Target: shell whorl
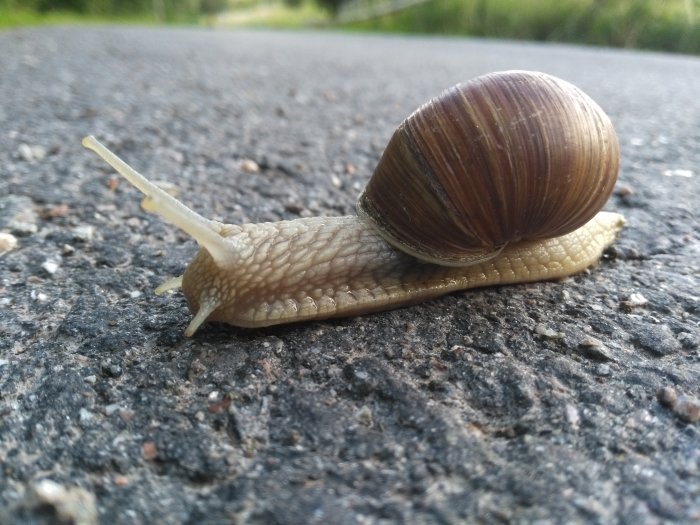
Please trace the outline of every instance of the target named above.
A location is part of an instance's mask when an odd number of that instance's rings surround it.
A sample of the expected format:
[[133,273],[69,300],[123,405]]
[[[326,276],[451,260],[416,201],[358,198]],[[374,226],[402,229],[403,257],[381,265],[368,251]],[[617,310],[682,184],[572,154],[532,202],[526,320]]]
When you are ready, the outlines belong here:
[[424,260],[451,265],[471,264],[494,256],[508,243],[524,239],[539,239],[564,235],[585,224],[601,209],[612,191],[619,169],[619,147],[611,121],[601,108],[581,90],[562,80],[543,73],[511,71],[486,75],[450,88],[415,111],[395,131],[358,203],[358,213],[372,222],[386,240],[405,251]]

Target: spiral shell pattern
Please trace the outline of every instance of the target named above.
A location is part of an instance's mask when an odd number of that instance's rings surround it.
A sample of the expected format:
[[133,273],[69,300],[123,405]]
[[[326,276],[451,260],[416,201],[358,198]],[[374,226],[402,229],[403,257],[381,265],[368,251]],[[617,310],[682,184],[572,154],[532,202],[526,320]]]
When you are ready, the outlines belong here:
[[415,111],[395,131],[358,203],[358,213],[371,221],[386,240],[404,251],[424,260],[449,265],[466,265],[489,259],[499,253],[506,244],[523,239],[541,239],[564,235],[587,223],[603,206],[612,191],[619,170],[619,145],[610,119],[596,103],[578,88],[562,80],[543,73],[522,71],[509,71],[485,75],[450,88]]

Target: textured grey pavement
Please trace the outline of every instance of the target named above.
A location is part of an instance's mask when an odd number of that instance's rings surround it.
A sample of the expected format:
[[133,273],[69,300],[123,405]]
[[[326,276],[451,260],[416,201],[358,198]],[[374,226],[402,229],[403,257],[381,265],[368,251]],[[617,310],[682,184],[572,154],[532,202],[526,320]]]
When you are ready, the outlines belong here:
[[[19,241],[0,261],[0,523],[177,523],[382,524],[405,523],[700,523],[700,328],[699,324],[700,62],[697,58],[561,46],[451,39],[169,29],[44,28],[0,32],[0,230]],[[624,213],[629,224],[597,269],[563,281],[458,293],[414,307],[357,318],[257,330],[207,325],[191,340],[182,336],[190,316],[181,294],[154,297],[153,288],[182,270],[197,248],[181,232],[139,209],[139,194],[79,144],[82,136],[92,132],[152,179],[171,181],[183,201],[205,215],[232,223],[348,213],[394,127],[419,104],[451,84],[486,72],[511,68],[543,70],[576,83],[601,104],[615,122],[622,148],[622,174],[607,209]]]

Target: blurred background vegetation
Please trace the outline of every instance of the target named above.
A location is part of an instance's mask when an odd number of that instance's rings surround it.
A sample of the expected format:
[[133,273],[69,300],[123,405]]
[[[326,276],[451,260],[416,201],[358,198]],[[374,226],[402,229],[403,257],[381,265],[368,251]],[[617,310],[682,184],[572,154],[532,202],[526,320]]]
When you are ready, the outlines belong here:
[[101,22],[198,24],[223,27],[334,27],[352,30],[481,36],[486,37],[566,42],[700,54],[700,0],[0,0],[0,27],[60,23]]

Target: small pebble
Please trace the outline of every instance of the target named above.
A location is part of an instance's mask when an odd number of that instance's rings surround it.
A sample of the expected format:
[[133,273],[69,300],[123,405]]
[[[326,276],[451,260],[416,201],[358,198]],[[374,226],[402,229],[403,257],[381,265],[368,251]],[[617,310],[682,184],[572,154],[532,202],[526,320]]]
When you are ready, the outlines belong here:
[[331,177],[330,175],[332,185],[336,187],[336,188],[340,188],[342,185],[342,180],[335,174],[331,174]]
[[120,407],[118,404],[114,403],[115,404],[110,404],[105,406],[104,411],[105,409],[105,415],[110,416],[120,411]]
[[18,151],[19,157],[23,160],[27,162],[31,162],[43,160],[46,156],[47,151],[43,146],[37,145],[29,145],[25,143],[19,144]]
[[663,175],[667,177],[672,177],[691,178],[694,174],[692,170],[688,169],[671,169],[669,170],[664,170]]
[[17,245],[17,238],[13,235],[9,233],[4,233],[0,232],[0,256],[5,254],[14,249]]
[[120,177],[114,176],[112,176],[108,178],[106,182],[106,186],[109,190],[109,191],[113,192],[118,188],[121,181]]
[[356,413],[356,416],[360,424],[368,427],[372,425],[373,419],[373,414],[371,409],[367,405],[363,405]]
[[96,500],[94,494],[80,487],[73,487],[67,488],[51,480],[41,480],[32,485],[22,506],[44,511],[42,515],[46,515],[47,509],[51,509],[56,523],[70,523],[76,525],[97,525],[98,519]]
[[88,410],[82,407],[79,411],[79,422],[82,424],[89,424],[94,418],[94,414]]
[[562,332],[558,332],[548,327],[544,323],[540,323],[535,326],[534,330],[536,334],[546,337],[550,339],[561,339],[565,336]]
[[640,293],[632,293],[629,297],[628,302],[634,306],[642,306],[647,305],[649,301]]
[[157,456],[157,449],[155,443],[149,441],[142,444],[142,456],[146,461],[150,461],[154,460]]
[[299,444],[301,442],[302,438],[300,432],[294,429],[293,429],[289,431],[289,432],[286,440],[287,444],[292,445],[294,446]]
[[680,396],[673,407],[673,411],[676,416],[682,420],[689,423],[694,423],[700,421],[700,404],[697,399],[684,396]]
[[259,166],[253,159],[243,159],[240,164],[240,168],[242,172],[249,173],[257,173],[261,170]]
[[599,361],[609,361],[613,360],[606,346],[598,339],[587,334],[580,342],[579,345],[582,351],[583,355],[591,359]]
[[628,298],[620,303],[620,308],[624,311],[629,313],[635,308],[646,306],[650,302],[640,293],[632,293]]
[[617,188],[615,193],[619,196],[622,197],[627,197],[635,194],[635,192],[633,188],[629,186],[625,185],[622,185],[618,187]]
[[289,202],[284,205],[286,211],[291,212],[289,213],[299,214],[304,210],[304,206],[300,203],[296,202]]
[[128,484],[128,480],[129,481],[127,477],[123,475],[117,475],[113,478],[113,482],[117,487],[122,487]]
[[605,345],[598,339],[594,337],[589,335],[585,335],[581,340],[579,344],[585,347],[592,347],[599,348]]
[[31,293],[30,292],[30,297],[34,300],[40,303],[44,303],[48,301],[48,296],[45,294],[41,292],[37,292],[33,289]]
[[47,260],[43,262],[41,266],[47,273],[51,275],[55,274],[59,267],[59,264],[55,262],[50,260]]
[[657,394],[657,398],[660,403],[664,406],[672,409],[675,405],[677,400],[677,394],[675,390],[671,387],[666,386],[658,390]]
[[74,239],[82,241],[88,241],[92,240],[95,231],[95,227],[90,225],[83,225],[72,228],[72,232]]
[[579,429],[580,417],[578,409],[574,405],[567,403],[566,406],[566,418],[573,430]]

